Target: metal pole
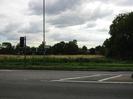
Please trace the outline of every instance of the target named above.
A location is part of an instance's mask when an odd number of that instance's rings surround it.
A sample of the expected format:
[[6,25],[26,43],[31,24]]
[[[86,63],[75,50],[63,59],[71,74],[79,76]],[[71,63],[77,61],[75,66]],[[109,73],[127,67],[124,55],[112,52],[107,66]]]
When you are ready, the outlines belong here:
[[43,55],[45,55],[45,50],[46,42],[45,35],[46,37],[45,32],[45,0],[43,0]]

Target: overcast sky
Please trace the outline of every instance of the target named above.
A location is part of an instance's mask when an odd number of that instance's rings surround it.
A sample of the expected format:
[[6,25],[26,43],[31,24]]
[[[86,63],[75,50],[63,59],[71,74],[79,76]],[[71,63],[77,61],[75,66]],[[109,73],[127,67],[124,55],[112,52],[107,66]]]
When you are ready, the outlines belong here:
[[42,41],[43,22],[43,0],[0,0],[0,40],[1,44],[3,42],[9,41],[15,45],[18,43],[19,43],[19,37],[22,36],[27,36],[27,41],[28,45],[39,45]]
[[[37,46],[42,42],[43,24],[43,16],[46,18],[45,23],[46,40],[48,45],[52,45],[58,42],[63,41],[69,41],[74,39],[78,40],[78,45],[81,46],[86,45],[88,48],[97,46],[102,44],[106,38],[109,38],[109,27],[112,21],[116,16],[117,15],[121,13],[130,12],[133,10],[133,0],[45,0],[45,4],[44,6],[43,4],[43,0],[0,0],[0,42],[6,41],[10,41],[14,44],[19,43],[19,37],[22,36],[26,35],[27,37],[28,45],[33,46]],[[44,14],[43,13],[43,6],[46,8]]]

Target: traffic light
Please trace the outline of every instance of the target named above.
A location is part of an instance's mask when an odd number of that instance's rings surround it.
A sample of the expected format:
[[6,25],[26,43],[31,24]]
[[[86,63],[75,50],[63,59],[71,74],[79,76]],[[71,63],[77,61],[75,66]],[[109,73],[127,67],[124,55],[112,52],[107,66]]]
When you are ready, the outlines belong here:
[[26,46],[26,37],[20,37],[20,47],[22,47],[22,48]]

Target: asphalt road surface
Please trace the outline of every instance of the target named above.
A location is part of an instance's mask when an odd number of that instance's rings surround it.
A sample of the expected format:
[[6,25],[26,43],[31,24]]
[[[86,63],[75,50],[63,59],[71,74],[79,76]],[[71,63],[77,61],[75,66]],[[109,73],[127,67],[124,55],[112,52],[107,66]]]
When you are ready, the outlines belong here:
[[47,71],[41,70],[43,71],[34,70],[36,71],[30,70],[0,70],[0,99],[133,99],[133,85],[132,80],[126,80],[126,82],[122,80],[114,82],[116,81],[112,80],[111,82],[107,83],[108,80],[119,78],[124,78],[123,74],[127,76],[124,77],[128,77],[131,73],[132,72],[109,72],[89,71]]

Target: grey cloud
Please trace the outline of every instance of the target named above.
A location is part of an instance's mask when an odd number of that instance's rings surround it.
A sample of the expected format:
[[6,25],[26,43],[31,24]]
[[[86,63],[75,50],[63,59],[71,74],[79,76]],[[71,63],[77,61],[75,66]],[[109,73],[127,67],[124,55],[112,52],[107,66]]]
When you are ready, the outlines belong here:
[[28,26],[22,27],[19,31],[19,32],[30,33],[38,33],[43,31],[43,23],[39,21],[40,22],[30,22]]
[[92,28],[96,26],[96,23],[94,22],[91,22],[87,23],[88,24],[84,27],[87,28]]
[[124,6],[133,6],[133,0],[118,0],[117,4]]
[[50,32],[50,29],[47,29],[46,27],[45,31],[46,33]]
[[13,32],[14,33],[0,33],[0,38],[4,38],[8,40],[18,40],[19,39],[19,35]]
[[65,16],[61,16],[55,19],[50,20],[48,21],[49,23],[58,27],[64,27],[76,25],[83,24],[81,23],[85,22],[85,19],[80,17],[81,16],[77,16],[73,15],[71,16],[67,15]]
[[104,3],[108,4],[106,3],[115,5],[120,6],[133,6],[133,0],[91,0],[91,2],[95,2],[96,1]]
[[[112,15],[113,11],[112,9],[103,7],[103,5],[99,5],[96,7],[95,5],[95,9],[93,9],[89,8],[88,11],[83,12],[82,9],[84,9],[80,6],[82,5],[83,7],[83,4],[88,3],[91,3],[95,1],[103,1],[101,0],[91,0],[88,2],[88,0],[53,0],[57,2],[55,2],[50,5],[51,4],[47,4],[47,0],[46,1],[46,14],[48,14],[46,18],[47,19],[46,22],[59,28],[71,26],[84,24],[91,21],[94,21],[100,18],[100,19],[105,17],[108,16]],[[96,25],[94,24],[88,24],[88,28],[94,27]],[[105,0],[106,2],[110,0]],[[103,4],[102,2],[101,4]],[[74,6],[74,10],[73,8]]]
[[15,22],[6,22],[8,23],[3,23],[2,28],[0,28],[0,33],[7,34],[11,34],[15,32],[19,32],[17,31],[21,28],[22,24],[23,23]]
[[71,9],[75,7],[75,5],[76,7],[78,3],[79,5],[81,0],[58,0],[54,3],[49,5],[47,2],[49,1],[47,0],[46,1],[46,8],[45,6],[46,10],[45,9],[47,15],[48,14],[58,14],[68,9]]
[[88,11],[88,13],[81,13],[78,11],[72,11],[68,13],[62,14],[58,17],[48,20],[47,22],[58,27],[65,27],[70,26],[83,24],[90,21],[94,21],[100,18],[103,18],[112,14],[113,12],[112,10],[108,9],[104,9],[104,10],[100,8],[102,7],[97,7],[97,8],[91,11]]
[[30,14],[41,15],[43,14],[43,0],[31,0],[33,1],[29,2],[29,6]]
[[9,23],[6,25],[5,26],[3,29],[0,29],[0,33],[3,33],[8,34],[16,32],[17,33],[36,33],[44,31],[43,30],[43,26],[42,23],[43,25],[42,21],[39,21],[35,22],[29,22],[29,25],[28,26],[23,23]]
[[101,28],[103,29],[99,29],[95,30],[97,31],[105,33],[108,33],[109,30],[106,28]]
[[22,24],[23,23],[16,23],[18,22],[14,23],[10,22],[8,24],[7,22],[7,26],[6,24],[1,30],[0,28],[0,37],[5,38],[7,40],[17,40],[19,38],[19,34],[18,30],[21,28]]
[[62,41],[70,41],[75,39],[81,42],[85,42],[90,41],[94,42],[97,41],[102,41],[100,40],[104,41],[105,39],[105,35],[107,34],[103,34],[101,37],[101,34],[97,35],[94,35],[92,32],[92,35],[88,34],[81,33],[83,34],[79,33],[81,34],[77,34],[67,33],[62,35],[62,33],[55,33],[49,36],[49,38],[51,38],[55,41],[59,41],[57,42]]
[[[6,34],[7,40],[17,40],[19,39],[19,35],[14,34],[11,34],[7,36]],[[20,41],[18,41],[18,42],[19,42]]]
[[67,34],[61,35],[61,33],[55,33],[50,36],[48,37],[51,38],[55,41],[70,41],[74,39],[77,39],[75,35],[73,34]]
[[15,31],[17,31],[17,28],[18,30],[21,25],[20,23],[8,23],[5,27],[1,32],[4,33],[11,33]]
[[[111,3],[118,6],[133,6],[133,0],[107,0],[108,3]],[[105,2],[106,2],[106,1],[105,0]]]
[[[42,29],[43,25],[40,23],[44,22],[42,21],[43,9],[43,0],[12,0],[0,0],[0,42],[7,41],[11,42],[10,41],[15,44],[16,44],[17,41],[18,43],[19,37],[25,35],[22,33],[25,33],[26,34],[28,38],[32,36],[35,38],[30,38],[29,42],[33,43],[31,41],[37,38],[39,38],[39,34],[42,34],[38,32],[42,32]],[[34,22],[37,21],[38,21],[39,19],[39,22]],[[36,42],[35,44],[37,44]],[[39,40],[38,41],[39,43]]]

